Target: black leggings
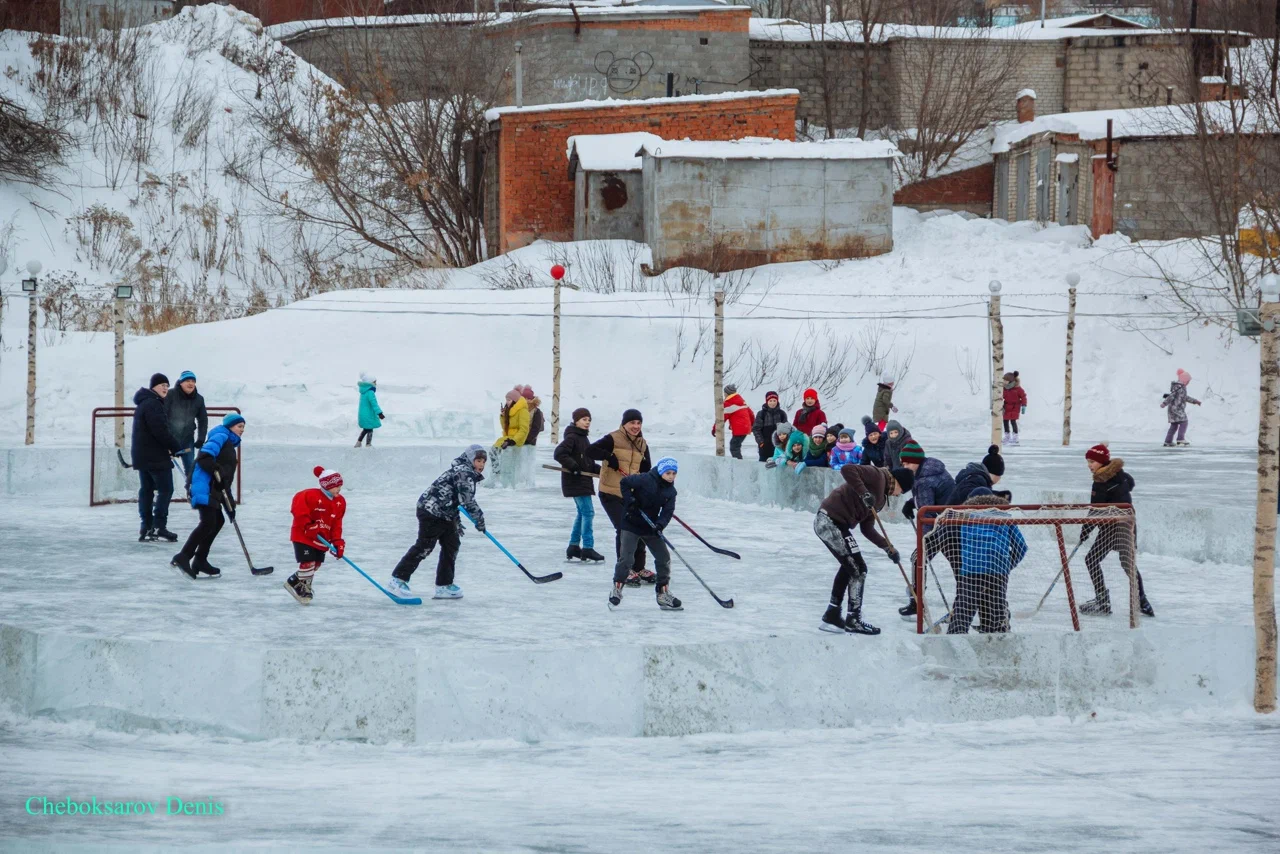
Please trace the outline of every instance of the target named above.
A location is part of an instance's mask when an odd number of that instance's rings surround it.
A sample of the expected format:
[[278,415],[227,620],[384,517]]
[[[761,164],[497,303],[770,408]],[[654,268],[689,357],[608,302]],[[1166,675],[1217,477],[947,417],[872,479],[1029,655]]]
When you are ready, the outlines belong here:
[[438,543],[441,547],[436,572],[436,586],[448,586],[454,583],[456,560],[461,543],[457,521],[443,520],[420,511],[417,515],[418,523],[418,533],[415,542],[401,559],[393,571],[393,576],[407,583],[420,564]]
[[840,564],[833,582],[830,606],[840,609],[847,590],[850,613],[860,614],[867,571],[867,566],[856,541],[849,530],[833,520],[824,510],[816,514],[814,526],[815,533]]
[[1005,432],[1010,432],[1014,434],[1018,434],[1018,424],[1017,419],[1003,419],[1003,423]]
[[357,439],[356,445],[359,445],[363,439],[367,447],[371,445],[371,441],[373,433],[373,429],[362,429],[362,430]]
[[1136,567],[1133,540],[1130,530],[1111,526],[1098,526],[1095,530],[1096,538],[1085,557],[1085,562],[1096,597],[1109,594],[1101,566],[1102,562],[1112,550],[1117,552],[1123,570],[1131,579],[1136,578],[1140,598],[1145,598],[1145,590],[1141,576]]
[[189,536],[181,551],[181,555],[198,563],[206,563],[212,544],[225,523],[222,507],[216,500],[215,495],[210,495],[210,503],[203,505],[198,505],[199,523]]
[[[623,518],[623,501],[621,497],[601,491],[599,495],[601,504],[606,514],[615,528],[615,559],[621,558],[621,529]],[[640,573],[646,569],[645,541],[641,539],[636,543],[631,570]]]

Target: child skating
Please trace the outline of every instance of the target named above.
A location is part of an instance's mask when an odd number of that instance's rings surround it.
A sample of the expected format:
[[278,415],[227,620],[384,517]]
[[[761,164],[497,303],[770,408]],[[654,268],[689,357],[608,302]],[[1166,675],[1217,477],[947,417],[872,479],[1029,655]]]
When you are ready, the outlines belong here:
[[376,395],[376,377],[368,373],[361,373],[358,385],[359,395],[358,424],[361,430],[354,447],[360,447],[362,440],[367,448],[371,445],[373,431],[381,426],[381,421],[386,418],[378,403]]
[[300,604],[309,605],[313,600],[312,580],[330,549],[319,543],[321,537],[331,545],[334,556],[340,559],[345,549],[342,527],[347,502],[341,495],[343,480],[340,473],[317,465],[313,471],[318,480],[319,486],[298,491],[293,498],[291,508],[293,519],[291,539],[299,569],[284,582],[284,586]]
[[663,611],[682,611],[682,602],[669,592],[671,555],[660,534],[673,518],[677,494],[674,484],[678,469],[677,460],[664,456],[647,472],[621,478],[622,508],[621,543],[608,603],[611,610],[620,606],[625,585],[631,573],[638,544],[642,543],[654,555],[656,566],[656,602]]
[[1018,370],[1004,374],[1003,379],[1004,384],[1003,397],[1003,438],[1004,444],[1016,446],[1020,444],[1018,422],[1020,414],[1025,414],[1028,400],[1025,391],[1021,386]]
[[1188,425],[1186,410],[1186,403],[1201,405],[1201,401],[1190,397],[1188,393],[1188,387],[1191,380],[1190,374],[1181,368],[1176,371],[1177,379],[1171,382],[1170,391],[1164,398],[1160,408],[1167,408],[1169,425],[1163,447],[1174,447],[1175,433],[1177,446],[1184,447],[1190,444],[1185,438]]
[[454,583],[455,565],[463,532],[459,507],[465,508],[479,533],[485,531],[484,515],[475,498],[476,484],[483,480],[483,473],[489,454],[481,445],[473,445],[452,461],[450,468],[436,479],[420,497],[417,506],[418,532],[416,540],[395,567],[389,588],[396,595],[410,597],[409,581],[420,563],[440,543],[441,551],[436,572],[435,599],[460,599],[463,595],[461,588]]
[[599,562],[606,558],[594,549],[594,535],[593,530],[595,490],[593,480],[589,475],[600,472],[600,466],[586,456],[591,443],[588,437],[592,414],[585,408],[578,408],[572,413],[573,423],[565,427],[563,440],[554,450],[554,459],[565,471],[560,475],[563,497],[572,498],[575,504],[576,514],[565,559]]

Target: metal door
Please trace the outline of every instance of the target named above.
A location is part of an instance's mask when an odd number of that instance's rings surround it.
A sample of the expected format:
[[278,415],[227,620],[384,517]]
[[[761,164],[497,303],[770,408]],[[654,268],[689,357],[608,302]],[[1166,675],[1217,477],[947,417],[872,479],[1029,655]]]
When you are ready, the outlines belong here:
[[1047,146],[1037,151],[1036,172],[1036,220],[1045,224],[1049,220],[1050,154],[1051,150]]
[[1071,225],[1075,223],[1076,217],[1077,163],[1058,163],[1058,186],[1057,199],[1058,210],[1057,222],[1061,225]]
[[1018,156],[1017,161],[1015,216],[1015,220],[1024,220],[1028,218],[1029,185],[1030,169],[1030,156],[1028,152]]

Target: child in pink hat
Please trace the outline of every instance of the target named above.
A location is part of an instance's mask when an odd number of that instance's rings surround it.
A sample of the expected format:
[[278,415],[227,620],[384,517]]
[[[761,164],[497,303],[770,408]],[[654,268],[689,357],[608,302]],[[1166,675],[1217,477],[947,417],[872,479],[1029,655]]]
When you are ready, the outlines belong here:
[[1168,410],[1169,425],[1163,447],[1174,447],[1175,437],[1177,446],[1184,447],[1190,444],[1185,438],[1188,425],[1186,406],[1188,402],[1200,406],[1202,401],[1189,397],[1187,388],[1191,380],[1191,375],[1180,367],[1176,372],[1177,379],[1171,382],[1170,392],[1165,395],[1161,407]]

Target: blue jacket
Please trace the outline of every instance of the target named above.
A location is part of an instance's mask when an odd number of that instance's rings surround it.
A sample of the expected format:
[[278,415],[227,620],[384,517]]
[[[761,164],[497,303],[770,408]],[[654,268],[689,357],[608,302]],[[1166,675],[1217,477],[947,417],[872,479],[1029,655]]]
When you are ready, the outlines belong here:
[[[1027,549],[1025,539],[1016,525],[973,523],[960,524],[961,534],[961,562],[960,575],[1008,575],[1013,567],[1017,566],[1025,556]],[[969,518],[998,517],[1009,518],[1007,511],[992,509],[968,511]]]
[[358,426],[362,429],[377,429],[382,425],[379,416],[383,413],[376,399],[376,385],[369,383],[362,382],[358,384],[360,396],[358,415]]
[[170,432],[163,399],[150,388],[140,388],[134,395],[135,408],[131,436],[131,454],[133,468],[137,470],[157,471],[169,469],[172,465],[171,454],[179,451],[181,447],[178,440]]
[[925,458],[915,475],[912,491],[912,499],[918,509],[928,506],[945,505],[955,486],[955,481],[946,469],[945,464],[935,458]]
[[832,447],[829,458],[829,464],[831,469],[838,470],[845,465],[854,465],[861,464],[862,460],[862,447],[857,445],[847,451],[840,449],[838,445]]
[[674,514],[677,492],[673,484],[666,483],[654,468],[647,472],[623,477],[620,484],[623,502],[623,529],[642,535],[653,535],[654,531],[640,514],[642,510],[660,531],[664,530]]
[[213,474],[216,470],[221,477],[222,488],[229,496],[236,469],[237,450],[242,438],[223,425],[219,425],[210,431],[204,444],[197,455],[191,478],[190,502],[193,507],[206,506],[216,499],[214,493],[217,489]]

